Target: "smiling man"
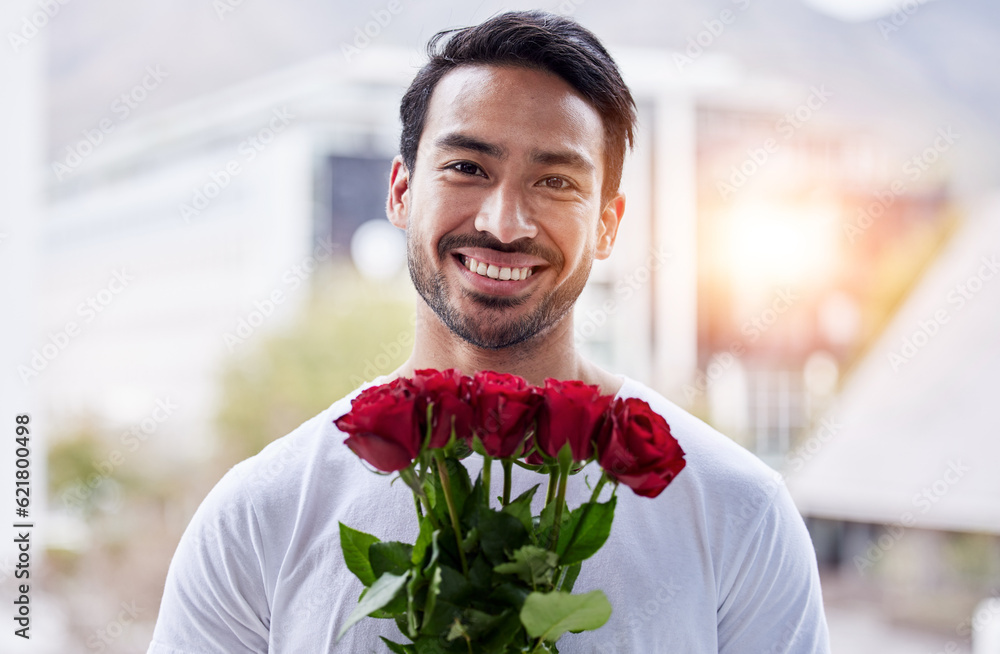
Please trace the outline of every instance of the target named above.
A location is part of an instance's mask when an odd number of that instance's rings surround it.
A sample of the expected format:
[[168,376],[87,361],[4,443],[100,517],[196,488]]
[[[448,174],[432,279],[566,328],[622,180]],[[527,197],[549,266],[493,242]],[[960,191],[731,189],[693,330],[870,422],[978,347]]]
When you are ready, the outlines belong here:
[[[415,367],[506,370],[542,386],[545,378],[578,379],[601,385],[605,393],[616,393],[622,381],[584,360],[573,346],[572,307],[587,281],[593,259],[609,257],[624,209],[624,197],[617,189],[617,172],[613,192],[602,188],[606,159],[616,159],[605,152],[605,130],[601,115],[579,91],[552,72],[521,66],[474,64],[456,67],[441,77],[427,103],[417,153],[405,152],[393,161],[388,209],[391,222],[406,231],[411,278],[423,301],[418,304],[418,327],[413,356],[398,374],[410,374]],[[404,99],[404,115],[417,94],[411,91]]]
[[[688,456],[685,471],[655,500],[622,493],[609,541],[585,566],[575,590],[604,589],[615,611],[599,631],[564,637],[559,646],[562,653],[821,653],[829,651],[815,558],[807,532],[779,478],[753,456],[638,381],[607,372],[583,358],[574,346],[572,308],[587,280],[594,259],[610,256],[626,204],[618,186],[635,119],[634,102],[613,61],[594,36],[571,20],[539,12],[511,12],[472,28],[439,34],[429,43],[430,58],[403,98],[401,149],[392,166],[387,211],[392,223],[406,232],[410,275],[419,295],[413,355],[400,369],[371,383],[382,383],[421,368],[457,368],[468,374],[487,369],[518,374],[540,386],[547,377],[584,380],[620,397],[640,397],[665,417]],[[335,634],[353,609],[362,587],[345,566],[339,544],[338,521],[389,540],[413,541],[415,529],[410,489],[370,473],[346,446],[332,421],[346,413],[358,390],[228,472],[195,513],[172,561],[150,653],[155,654],[218,652],[384,652],[379,636],[397,636],[392,621],[362,620],[337,644]],[[589,493],[580,474],[566,496],[573,507]]]

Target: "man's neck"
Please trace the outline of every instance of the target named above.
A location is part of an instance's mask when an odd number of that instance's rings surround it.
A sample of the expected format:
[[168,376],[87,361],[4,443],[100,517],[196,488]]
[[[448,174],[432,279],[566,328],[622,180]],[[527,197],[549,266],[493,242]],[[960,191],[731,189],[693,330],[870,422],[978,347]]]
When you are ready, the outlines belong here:
[[511,347],[493,350],[476,347],[451,332],[424,303],[418,300],[413,353],[403,365],[391,374],[390,378],[412,376],[414,370],[430,368],[439,370],[454,368],[470,376],[483,369],[519,375],[533,385],[543,386],[546,378],[565,380],[578,380],[600,386],[603,394],[616,394],[622,383],[622,378],[605,371],[582,356],[575,347],[572,314],[568,314],[557,324],[543,334]]

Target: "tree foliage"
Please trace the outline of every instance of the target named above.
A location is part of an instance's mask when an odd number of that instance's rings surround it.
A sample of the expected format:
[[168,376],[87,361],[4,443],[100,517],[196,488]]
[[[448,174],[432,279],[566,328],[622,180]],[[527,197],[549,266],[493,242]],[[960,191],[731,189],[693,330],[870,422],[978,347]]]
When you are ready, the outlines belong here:
[[255,454],[271,441],[286,434],[364,382],[394,371],[412,352],[414,321],[414,305],[410,289],[363,281],[351,269],[337,268],[316,275],[310,297],[293,317],[281,327],[253,335],[226,363],[222,371],[216,427],[220,437],[222,458],[229,464]]

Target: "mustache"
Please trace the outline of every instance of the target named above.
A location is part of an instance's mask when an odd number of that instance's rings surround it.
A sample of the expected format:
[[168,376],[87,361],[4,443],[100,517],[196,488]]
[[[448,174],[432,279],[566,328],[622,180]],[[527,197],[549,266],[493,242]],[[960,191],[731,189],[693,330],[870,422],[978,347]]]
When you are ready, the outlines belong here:
[[564,258],[559,251],[544,246],[528,238],[522,238],[506,244],[487,233],[479,232],[470,234],[451,234],[443,236],[438,243],[438,256],[443,259],[450,251],[464,247],[475,247],[493,250],[506,253],[521,253],[544,259],[557,269],[561,269],[564,263]]

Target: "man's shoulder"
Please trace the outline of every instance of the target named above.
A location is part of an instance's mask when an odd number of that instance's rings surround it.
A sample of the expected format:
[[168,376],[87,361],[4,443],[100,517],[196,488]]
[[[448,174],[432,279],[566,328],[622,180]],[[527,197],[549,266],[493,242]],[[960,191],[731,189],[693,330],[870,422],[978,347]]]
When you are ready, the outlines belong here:
[[304,468],[316,463],[316,458],[325,459],[330,458],[341,459],[352,453],[345,447],[340,447],[346,437],[334,424],[335,420],[350,411],[352,401],[362,390],[381,382],[381,377],[361,385],[335,401],[331,405],[303,423],[289,433],[274,440],[256,454],[238,463],[235,468],[243,479],[263,481],[277,477],[286,477],[289,471],[296,475]]
[[645,401],[666,420],[674,436],[685,452],[686,467],[679,477],[678,481],[686,477],[685,484],[694,484],[701,491],[716,494],[735,495],[758,504],[758,500],[768,501],[782,485],[780,474],[765,464],[756,456],[731,439],[643,383],[625,376],[624,383],[619,393],[619,397],[635,397]]

